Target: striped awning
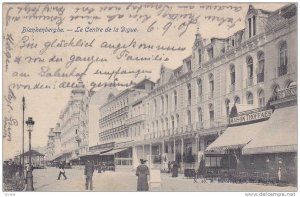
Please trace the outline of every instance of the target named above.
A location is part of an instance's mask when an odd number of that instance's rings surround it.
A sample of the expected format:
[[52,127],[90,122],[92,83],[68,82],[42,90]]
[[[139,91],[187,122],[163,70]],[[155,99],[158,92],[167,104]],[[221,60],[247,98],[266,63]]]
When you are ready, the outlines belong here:
[[258,154],[269,153],[292,152],[297,152],[297,106],[291,106],[287,107],[276,109],[273,114],[267,122],[267,124],[263,126],[263,131],[257,136],[248,144],[243,148],[242,153],[245,154]]
[[206,151],[223,151],[229,149],[236,149],[244,147],[247,144],[258,134],[266,123],[268,121],[262,121],[264,122],[260,122],[241,126],[229,127],[225,130],[225,132],[212,143],[207,147]]

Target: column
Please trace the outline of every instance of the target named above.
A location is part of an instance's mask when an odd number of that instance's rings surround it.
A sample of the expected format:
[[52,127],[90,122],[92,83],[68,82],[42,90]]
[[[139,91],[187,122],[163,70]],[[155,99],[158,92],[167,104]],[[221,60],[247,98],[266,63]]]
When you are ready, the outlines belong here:
[[181,141],[181,161],[182,165],[181,166],[181,171],[183,168],[183,157],[184,145],[184,141],[182,136]]
[[150,152],[149,165],[149,166],[151,170],[152,158],[152,143],[150,141]]
[[143,159],[145,159],[145,145],[143,143]]
[[173,152],[174,156],[174,162],[176,159],[176,142],[174,137],[174,140],[173,147],[174,145],[173,150],[174,154]]

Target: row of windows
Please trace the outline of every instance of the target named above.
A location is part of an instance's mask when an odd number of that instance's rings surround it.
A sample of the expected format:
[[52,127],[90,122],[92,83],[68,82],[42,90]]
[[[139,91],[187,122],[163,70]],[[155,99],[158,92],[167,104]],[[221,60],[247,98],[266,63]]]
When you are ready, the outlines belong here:
[[128,106],[128,98],[125,99],[125,98],[122,100],[117,102],[113,105],[109,107],[106,107],[106,110],[105,108],[101,114],[103,118],[104,117],[109,114],[111,114],[111,113],[123,108],[124,107]]
[[[278,76],[281,76],[287,74],[287,43],[283,41],[280,45],[279,50],[280,64],[278,68]],[[257,83],[264,82],[264,76],[265,58],[264,53],[265,52],[259,51],[257,57],[258,55],[257,82]],[[253,58],[250,56],[248,56],[246,62],[247,60],[247,74],[248,72],[247,86],[252,86],[253,84],[253,76],[254,72],[253,63]],[[231,86],[230,91],[234,91],[235,89],[236,75],[235,69],[235,65],[231,63],[230,68],[230,80]],[[209,75],[209,98],[213,98],[214,94],[214,76],[211,72]],[[191,83],[187,84],[187,95],[188,105],[191,105],[191,94],[192,96]],[[200,79],[199,78],[197,82],[198,86],[198,95],[201,99],[203,93],[202,80]],[[253,104],[253,97],[250,93],[247,97],[248,102],[246,103],[250,104]],[[174,91],[174,104],[176,110],[177,104],[177,93],[178,92]],[[156,102],[155,104],[155,110],[156,108]]]

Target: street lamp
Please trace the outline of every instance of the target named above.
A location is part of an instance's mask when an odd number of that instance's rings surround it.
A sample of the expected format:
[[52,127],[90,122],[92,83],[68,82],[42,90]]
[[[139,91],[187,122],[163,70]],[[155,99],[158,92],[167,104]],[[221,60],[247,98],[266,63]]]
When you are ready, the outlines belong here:
[[32,117],[28,117],[28,120],[26,121],[27,129],[29,133],[29,168],[27,174],[27,184],[26,191],[34,191],[33,184],[32,166],[31,163],[31,132],[33,131],[33,127],[35,122],[33,121]]

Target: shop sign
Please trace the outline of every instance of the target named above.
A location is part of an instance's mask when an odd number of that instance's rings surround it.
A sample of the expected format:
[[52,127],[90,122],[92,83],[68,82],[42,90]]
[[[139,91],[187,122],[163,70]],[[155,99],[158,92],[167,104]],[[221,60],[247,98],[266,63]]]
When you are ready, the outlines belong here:
[[297,86],[289,88],[279,91],[277,94],[277,98],[278,97],[277,99],[282,99],[288,98],[294,96],[298,95],[297,94]]
[[89,150],[90,151],[100,150],[105,149],[114,148],[115,144],[115,142],[111,142],[111,143],[102,144],[90,147]]
[[229,125],[241,124],[243,123],[256,122],[256,121],[268,119],[272,114],[273,110],[271,109],[266,110],[268,109],[262,108],[265,110],[250,110],[246,112],[240,113],[239,112],[238,116],[230,118],[229,121]]

